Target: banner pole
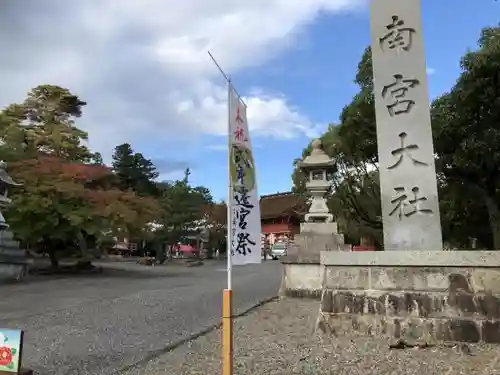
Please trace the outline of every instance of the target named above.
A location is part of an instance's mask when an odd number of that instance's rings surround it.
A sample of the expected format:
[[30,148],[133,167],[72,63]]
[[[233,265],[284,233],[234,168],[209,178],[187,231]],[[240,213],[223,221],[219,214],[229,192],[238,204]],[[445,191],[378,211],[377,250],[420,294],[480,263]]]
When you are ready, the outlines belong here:
[[223,375],[233,375],[233,360],[234,356],[233,351],[233,326],[232,291],[232,218],[232,197],[233,189],[232,185],[231,166],[231,93],[232,88],[230,79],[227,79],[228,93],[228,183],[227,222],[227,247],[226,251],[227,257],[227,288],[223,291],[222,320],[222,355]]
[[[227,287],[223,290],[222,309],[222,375],[233,375],[234,367],[234,351],[233,347],[234,343],[233,330],[234,321],[233,312],[232,285],[232,273],[233,261],[232,257],[233,237],[234,237],[232,225],[233,213],[233,201],[234,189],[231,171],[233,162],[232,158],[233,150],[233,129],[232,125],[233,117],[237,113],[232,113],[234,105],[236,104],[238,109],[238,117],[239,115],[239,107],[240,103],[246,108],[248,107],[234,87],[231,80],[226,74],[216,60],[210,51],[207,51],[211,59],[227,83],[228,95],[227,101],[228,105],[228,183],[227,206],[227,233],[226,237],[227,241],[227,247],[226,251],[227,257]],[[233,98],[237,103],[233,103]]]

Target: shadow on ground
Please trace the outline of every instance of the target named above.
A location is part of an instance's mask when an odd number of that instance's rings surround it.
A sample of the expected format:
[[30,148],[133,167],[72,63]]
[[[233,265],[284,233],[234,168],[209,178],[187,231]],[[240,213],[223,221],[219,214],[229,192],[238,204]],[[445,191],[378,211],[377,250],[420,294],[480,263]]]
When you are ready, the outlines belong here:
[[[144,270],[130,269],[122,269],[107,267],[95,267],[88,270],[82,270],[74,271],[66,270],[56,273],[47,273],[38,271],[33,274],[31,274],[19,281],[15,280],[0,280],[0,288],[14,284],[21,284],[45,282],[56,280],[69,279],[114,279],[148,279],[171,278],[179,277],[181,274],[178,272],[155,272],[149,267],[145,267]],[[189,272],[183,272],[182,275],[189,275]]]

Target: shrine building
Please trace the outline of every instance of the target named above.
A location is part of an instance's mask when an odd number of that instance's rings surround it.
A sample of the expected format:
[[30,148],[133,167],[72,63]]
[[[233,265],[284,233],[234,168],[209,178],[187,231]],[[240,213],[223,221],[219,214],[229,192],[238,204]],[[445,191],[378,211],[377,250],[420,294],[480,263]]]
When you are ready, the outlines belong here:
[[306,209],[306,204],[305,199],[290,192],[273,194],[261,196],[260,203],[262,234],[262,240],[268,244],[271,245],[278,241],[293,241],[295,234],[299,233],[300,223],[302,217]]

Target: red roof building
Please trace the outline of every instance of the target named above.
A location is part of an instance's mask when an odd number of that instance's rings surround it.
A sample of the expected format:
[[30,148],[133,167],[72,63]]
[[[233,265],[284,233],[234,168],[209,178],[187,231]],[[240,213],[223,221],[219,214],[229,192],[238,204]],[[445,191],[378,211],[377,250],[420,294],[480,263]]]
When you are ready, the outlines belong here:
[[[289,240],[293,241],[295,234],[299,233],[301,220],[306,211],[306,203],[305,199],[290,192],[260,196],[260,208],[262,232],[264,241],[271,244],[281,240]],[[213,204],[207,208],[207,213],[212,219],[221,224],[226,224],[227,209],[225,204]]]
[[299,233],[301,219],[306,209],[306,203],[305,199],[290,192],[262,196],[260,200],[262,234],[264,235],[264,241],[270,245],[278,241],[293,241],[295,234]]

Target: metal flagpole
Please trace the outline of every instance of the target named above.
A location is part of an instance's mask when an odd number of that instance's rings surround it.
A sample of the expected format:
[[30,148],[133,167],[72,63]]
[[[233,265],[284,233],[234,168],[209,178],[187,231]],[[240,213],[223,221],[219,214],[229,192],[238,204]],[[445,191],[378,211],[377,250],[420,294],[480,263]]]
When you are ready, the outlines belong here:
[[232,230],[228,230],[232,224],[232,207],[233,191],[231,171],[231,151],[232,147],[231,140],[231,95],[232,85],[229,77],[227,81],[228,95],[228,163],[228,192],[227,196],[228,200],[227,207],[227,290],[232,290],[232,260],[231,256],[232,248]]
[[233,375],[233,326],[232,291],[232,258],[231,254],[232,248],[232,196],[233,192],[231,172],[231,150],[232,146],[231,141],[231,96],[231,90],[234,90],[232,86],[230,78],[226,75],[210,52],[208,51],[210,57],[221,73],[227,82],[228,96],[227,100],[228,108],[228,184],[227,209],[227,245],[226,249],[227,261],[227,288],[223,290],[222,313],[222,375]]
[[222,344],[223,368],[223,375],[233,375],[233,336],[232,291],[232,216],[232,195],[233,191],[231,171],[231,150],[232,146],[231,141],[231,92],[232,88],[230,78],[227,82],[228,90],[228,175],[228,191],[227,214],[227,247],[226,251],[227,257],[227,287],[223,293],[223,340]]

